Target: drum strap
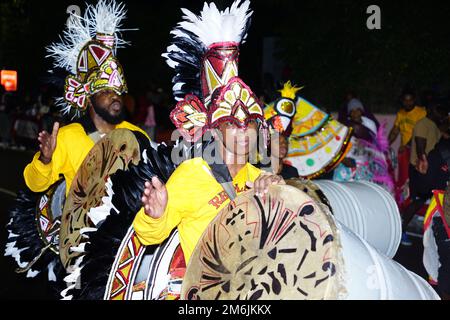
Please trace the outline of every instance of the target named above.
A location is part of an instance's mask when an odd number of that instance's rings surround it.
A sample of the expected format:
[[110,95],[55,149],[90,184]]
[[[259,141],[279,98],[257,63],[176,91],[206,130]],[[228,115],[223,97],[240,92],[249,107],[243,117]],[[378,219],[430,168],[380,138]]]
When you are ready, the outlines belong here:
[[94,143],[97,143],[102,137],[102,136],[95,126],[95,125],[89,115],[84,115],[77,121],[80,125],[81,124],[85,132]]
[[230,172],[229,172],[228,168],[225,164],[221,164],[214,163],[210,164],[209,164],[211,168],[212,173],[216,180],[219,182],[230,199],[230,200],[234,200],[237,196],[236,191],[233,184]]
[[101,134],[97,131],[95,132],[94,132],[88,135],[90,139],[96,143],[102,138]]
[[[212,143],[217,145],[213,148],[213,154],[211,159],[205,159],[210,167],[213,175],[216,180],[222,187],[227,194],[230,200],[234,200],[237,196],[237,194],[233,184],[232,178],[228,168],[224,162],[225,161],[210,161],[222,156],[215,154],[215,150],[219,150],[217,144],[218,142],[214,140]],[[220,157],[219,160],[223,160]]]

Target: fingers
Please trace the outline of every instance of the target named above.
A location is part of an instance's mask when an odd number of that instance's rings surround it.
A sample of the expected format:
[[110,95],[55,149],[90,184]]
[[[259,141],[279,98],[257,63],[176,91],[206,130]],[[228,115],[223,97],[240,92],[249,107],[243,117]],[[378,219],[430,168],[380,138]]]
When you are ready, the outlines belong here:
[[[280,176],[271,174],[261,174],[255,181],[253,184],[253,188],[257,196],[263,196],[263,195],[268,193],[269,187],[270,185],[281,184],[285,184],[285,183],[284,179]],[[246,184],[249,185],[249,183]]]
[[144,190],[143,195],[141,199],[144,209],[145,214],[150,215],[151,215],[151,207],[152,197],[152,193],[154,189],[152,185],[149,181],[146,181]]
[[59,129],[59,122],[55,122],[53,126],[52,135],[52,137],[56,139]]
[[145,181],[145,186],[143,196],[143,200],[145,196],[147,199],[145,200],[149,201],[150,199],[150,197],[154,189],[153,185],[148,181],[146,183]]
[[153,176],[155,177],[152,177],[151,183],[154,188],[158,191],[162,191],[165,187],[165,185],[161,182],[157,176]]
[[48,132],[44,131],[43,131],[39,133],[38,136],[38,140],[41,141],[47,139],[48,139],[49,135]]

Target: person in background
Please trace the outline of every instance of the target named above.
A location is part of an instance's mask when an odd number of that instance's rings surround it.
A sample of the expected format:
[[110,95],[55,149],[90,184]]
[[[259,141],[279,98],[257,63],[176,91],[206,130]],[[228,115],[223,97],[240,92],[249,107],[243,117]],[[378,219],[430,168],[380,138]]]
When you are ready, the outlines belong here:
[[409,168],[409,178],[410,202],[402,212],[403,222],[403,229],[404,233],[402,245],[411,245],[411,242],[407,239],[405,231],[407,226],[414,216],[431,196],[431,190],[426,190],[426,174],[428,167],[428,155],[435,147],[441,138],[441,133],[445,128],[448,121],[448,113],[446,105],[441,102],[435,102],[430,104],[427,110],[427,116],[417,122],[414,128],[411,140],[411,150]]
[[450,178],[449,166],[450,168],[450,130],[447,129],[442,135],[440,140],[426,158],[427,160],[421,168],[421,172],[424,176],[421,185],[422,193],[432,194],[431,201],[424,219],[424,229],[423,244],[424,248],[423,257],[423,264],[429,275],[429,282],[434,285],[441,297],[446,300],[450,300],[450,193],[450,187],[447,185]]
[[356,181],[361,180],[370,181],[379,184],[392,194],[393,192],[393,180],[389,171],[389,167],[386,154],[388,150],[388,144],[386,135],[384,132],[384,126],[377,126],[376,122],[365,116],[365,109],[361,102],[357,99],[351,99],[347,106],[347,110],[348,116],[347,125],[353,129],[352,148],[343,161],[334,170],[333,180],[338,181]]
[[285,160],[287,156],[288,150],[288,138],[283,134],[276,133],[272,135],[272,140],[271,151],[272,149],[271,157],[272,169],[274,174],[279,175],[284,179],[296,178],[300,177],[297,169],[291,165]]
[[418,121],[426,116],[426,109],[417,105],[415,93],[409,90],[404,90],[401,97],[402,108],[397,113],[394,125],[391,130],[388,137],[391,146],[396,140],[399,135],[401,140],[398,152],[398,172],[395,189],[396,200],[401,210],[407,206],[407,200],[409,196],[408,183],[409,173],[410,151],[411,140],[414,127],[417,122]]
[[[361,101],[353,91],[348,91],[346,95],[344,101],[345,99],[344,103],[339,111],[338,116],[338,121],[347,126],[350,126],[351,116],[350,118],[350,113],[348,111],[349,105],[359,106],[363,106],[363,105]],[[370,112],[368,108],[364,107],[363,107],[361,116],[363,116],[371,120],[375,123],[377,127],[379,127],[379,123],[375,116],[372,112]]]
[[[97,33],[95,37],[75,45],[72,37],[77,35],[67,31],[75,26],[68,24],[61,42],[73,44],[73,48],[68,48],[69,51],[80,49],[77,60],[72,60],[66,52],[60,50],[61,43],[54,43],[48,49],[55,61],[54,68],[63,66],[72,73],[67,76],[63,99],[65,113],[74,115],[76,120],[61,128],[59,122],[55,122],[51,132],[43,131],[38,134],[39,150],[24,170],[24,177],[27,187],[34,192],[44,192],[64,175],[66,183],[66,195],[69,191],[71,184],[79,168],[90,151],[99,140],[107,134],[116,129],[122,128],[140,132],[146,136],[146,133],[134,125],[124,120],[126,112],[123,98],[128,90],[122,66],[115,55],[115,45],[107,41],[107,37],[117,39],[118,33],[114,26],[105,34],[104,24],[84,18],[82,23],[86,26],[93,25]],[[99,1],[96,6],[88,5],[86,14],[90,17],[95,17],[101,12],[105,19],[109,19],[119,24],[125,16],[125,7],[106,6],[104,1]],[[89,86],[89,91],[74,95],[72,86],[77,84],[81,87]],[[100,51],[105,58],[99,60],[96,49]],[[87,73],[81,62],[87,59],[86,63],[88,67]],[[110,75],[101,70],[111,70]],[[109,36],[98,39],[99,35],[105,36]]]

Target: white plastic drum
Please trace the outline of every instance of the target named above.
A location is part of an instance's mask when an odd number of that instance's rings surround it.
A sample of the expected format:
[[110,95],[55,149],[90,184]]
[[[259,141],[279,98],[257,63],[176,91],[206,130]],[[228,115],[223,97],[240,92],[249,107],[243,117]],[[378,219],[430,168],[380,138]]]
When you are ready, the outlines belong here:
[[347,227],[357,234],[382,253],[391,258],[394,257],[400,244],[402,227],[400,214],[394,198],[385,190],[381,187],[373,183],[363,181],[353,182],[337,182],[329,180],[315,180],[314,182],[318,185],[328,199],[333,209],[334,216]]
[[422,278],[416,274],[408,270],[393,260],[381,254],[360,237],[354,233],[341,223],[336,221],[341,237],[342,251],[345,269],[344,281],[347,291],[347,295],[346,299],[351,300],[439,300],[440,298],[431,286]]

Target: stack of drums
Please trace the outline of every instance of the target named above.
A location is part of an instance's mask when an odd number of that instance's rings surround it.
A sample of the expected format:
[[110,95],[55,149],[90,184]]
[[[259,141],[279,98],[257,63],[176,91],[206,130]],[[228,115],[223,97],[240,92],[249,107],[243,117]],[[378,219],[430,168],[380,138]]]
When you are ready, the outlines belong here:
[[314,182],[321,190],[328,200],[332,209],[333,213],[337,220],[364,239],[376,249],[390,258],[394,257],[400,244],[402,230],[401,217],[395,199],[384,189],[375,183],[361,181],[355,182],[337,182],[329,180],[318,180]]

